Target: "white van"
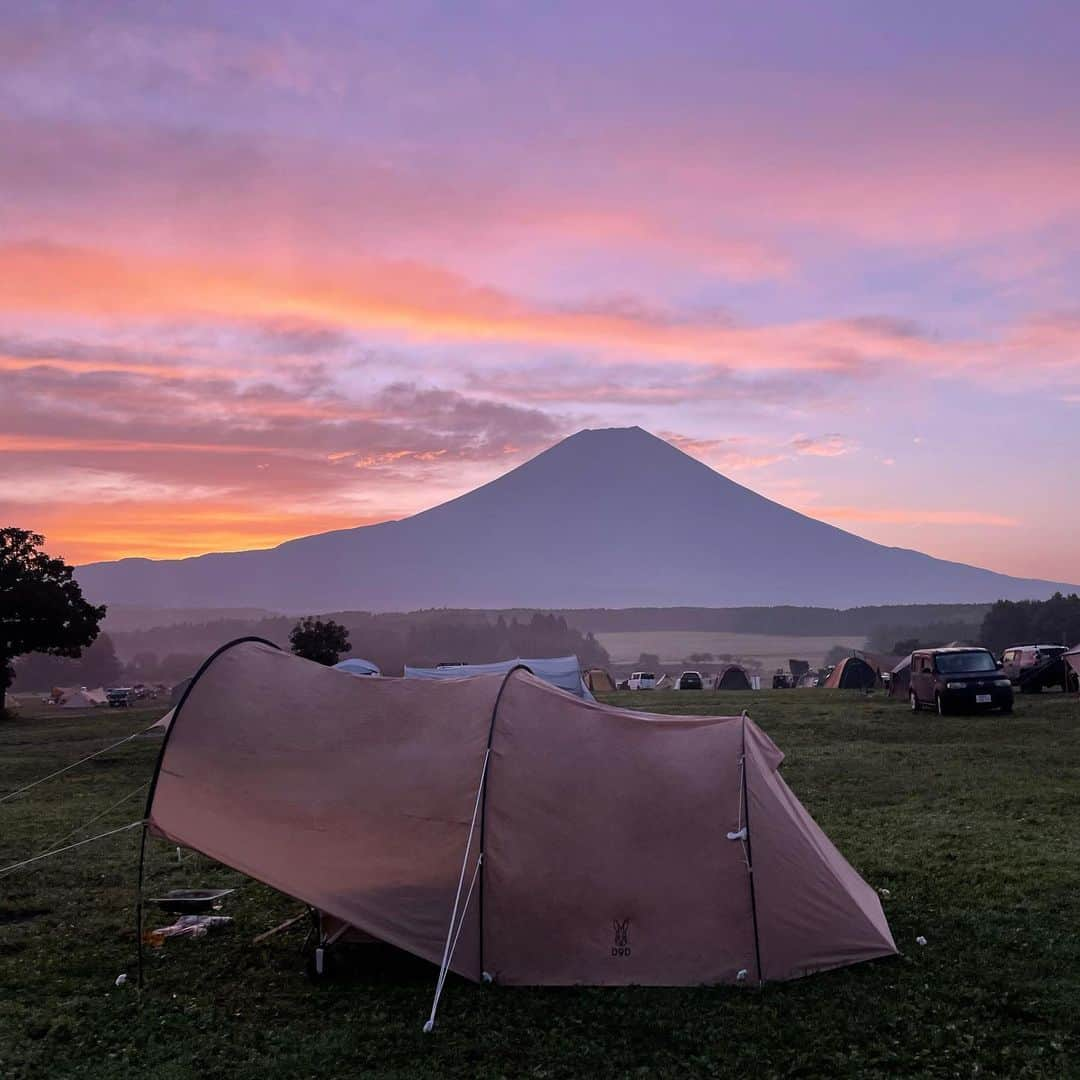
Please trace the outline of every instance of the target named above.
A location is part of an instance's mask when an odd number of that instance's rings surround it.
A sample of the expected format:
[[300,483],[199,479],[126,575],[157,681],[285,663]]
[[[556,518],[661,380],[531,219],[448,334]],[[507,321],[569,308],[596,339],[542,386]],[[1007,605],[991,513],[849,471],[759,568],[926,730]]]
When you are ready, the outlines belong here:
[[654,673],[640,672],[633,672],[628,681],[628,690],[647,690],[654,689],[656,684],[656,677]]

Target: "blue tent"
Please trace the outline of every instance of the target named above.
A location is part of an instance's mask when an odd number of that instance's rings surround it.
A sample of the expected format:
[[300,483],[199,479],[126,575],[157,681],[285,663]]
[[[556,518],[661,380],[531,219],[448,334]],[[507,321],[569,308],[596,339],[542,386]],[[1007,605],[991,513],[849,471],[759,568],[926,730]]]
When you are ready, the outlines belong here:
[[444,665],[434,668],[404,667],[405,678],[449,679],[491,674],[505,674],[516,666],[523,666],[538,678],[588,701],[595,700],[585,685],[577,656],[570,655],[556,658],[514,659],[485,664]]
[[381,669],[372,662],[365,659],[353,657],[349,658],[334,665],[334,669],[356,676],[381,676]]

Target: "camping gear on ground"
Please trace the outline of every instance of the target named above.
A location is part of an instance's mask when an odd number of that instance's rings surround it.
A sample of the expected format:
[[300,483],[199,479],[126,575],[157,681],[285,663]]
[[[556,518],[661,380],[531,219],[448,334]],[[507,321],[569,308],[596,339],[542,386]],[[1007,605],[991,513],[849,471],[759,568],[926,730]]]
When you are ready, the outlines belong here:
[[232,923],[233,919],[227,916],[197,915],[181,915],[173,924],[149,931],[143,937],[145,943],[158,947],[162,946],[167,939],[175,937],[204,937],[210,930],[219,929]]
[[447,664],[432,668],[405,666],[404,675],[406,679],[456,679],[487,675],[503,675],[516,668],[523,667],[537,677],[576,696],[591,700],[591,694],[584,682],[578,657],[571,655],[552,658],[517,659],[481,664]]
[[334,670],[343,671],[351,675],[364,677],[381,676],[381,670],[377,665],[370,661],[362,658],[352,657],[333,665]]
[[841,660],[831,672],[822,685],[826,688],[855,689],[867,690],[874,687],[878,681],[877,672],[864,660],[856,656],[850,656]]
[[781,751],[746,717],[660,717],[582,701],[517,667],[506,674],[455,680],[347,679],[268,644],[248,640],[223,647],[203,665],[163,742],[145,814],[152,835],[195,849],[315,908],[332,920],[439,965],[436,1001],[449,969],[469,979],[516,985],[651,985],[746,984],[789,979],[897,952],[877,895],[838,852],[780,777]]
[[216,889],[182,889],[172,890],[161,897],[152,898],[147,901],[172,914],[203,914],[221,906],[221,901],[236,890],[232,888]]

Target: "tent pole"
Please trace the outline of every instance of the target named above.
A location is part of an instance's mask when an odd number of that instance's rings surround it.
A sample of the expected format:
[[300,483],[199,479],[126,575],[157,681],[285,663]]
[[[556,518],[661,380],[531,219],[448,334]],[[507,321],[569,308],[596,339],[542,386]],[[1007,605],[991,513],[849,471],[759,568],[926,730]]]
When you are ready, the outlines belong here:
[[[484,956],[484,892],[485,870],[484,865],[486,830],[487,775],[485,771],[482,789],[480,812],[480,826],[479,849],[481,862],[478,886],[478,927],[479,969],[481,973],[481,979],[485,981]],[[506,673],[496,696],[492,711],[487,740],[486,752],[489,758],[492,750],[496,718],[503,693],[511,676],[518,670],[530,671],[524,664],[516,666]]]
[[746,778],[747,770],[746,741],[746,725],[747,713],[742,713],[742,795],[744,810],[744,824],[746,832],[746,848],[754,940],[755,960],[759,986],[764,984],[761,961],[756,898],[753,866],[749,809]]
[[252,635],[235,639],[221,646],[206,659],[189,681],[173,711],[172,721],[164,733],[150,782],[146,800],[138,866],[138,891],[136,907],[136,923],[138,939],[138,985],[141,990],[143,985],[144,963],[142,936],[143,916],[142,898],[147,831],[147,827],[152,817],[154,799],[167,747],[175,730],[184,706],[193,690],[206,671],[220,655],[237,645],[248,643],[256,643],[269,646],[280,652],[280,647],[267,639]]
[[137,954],[137,989],[142,990],[144,983],[143,913],[143,884],[147,829],[144,821],[141,832],[136,901],[136,932]]

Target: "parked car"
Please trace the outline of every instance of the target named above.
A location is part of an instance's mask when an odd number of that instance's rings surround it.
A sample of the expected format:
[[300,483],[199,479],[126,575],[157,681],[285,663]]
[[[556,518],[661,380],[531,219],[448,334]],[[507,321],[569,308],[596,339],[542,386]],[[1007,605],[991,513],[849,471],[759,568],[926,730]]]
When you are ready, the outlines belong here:
[[997,709],[1004,713],[1012,712],[1014,700],[1011,682],[988,649],[968,647],[916,650],[912,655],[909,700],[913,712],[925,707],[934,708],[941,716],[951,712]]
[[632,690],[650,690],[655,688],[656,684],[656,677],[654,673],[644,672],[639,671],[631,674],[627,684],[627,689]]
[[110,707],[127,707],[131,705],[135,698],[135,692],[133,688],[126,687],[107,688],[106,693],[107,702]]
[[703,690],[703,683],[701,673],[697,671],[685,671],[679,677],[676,688],[680,690]]
[[1069,647],[1059,644],[1011,645],[1003,654],[1002,667],[1014,685],[1018,686],[1022,692],[1039,692],[1046,687],[1059,686],[1064,690],[1069,687],[1069,668],[1063,658]]

